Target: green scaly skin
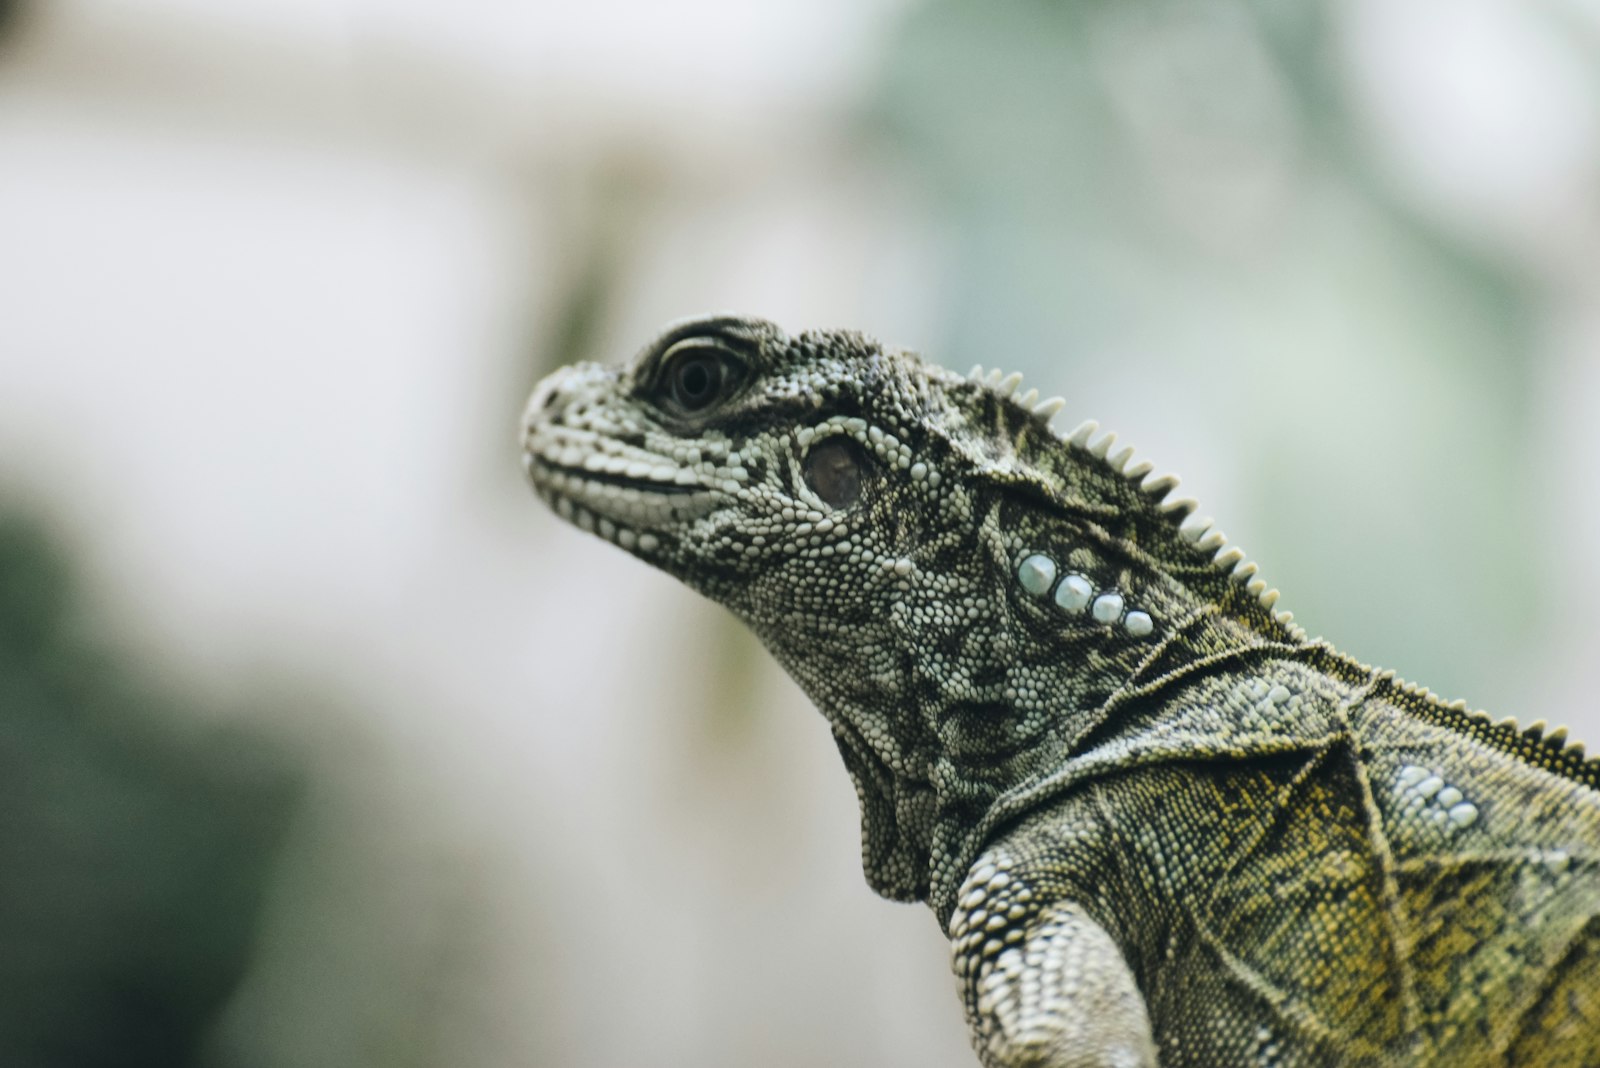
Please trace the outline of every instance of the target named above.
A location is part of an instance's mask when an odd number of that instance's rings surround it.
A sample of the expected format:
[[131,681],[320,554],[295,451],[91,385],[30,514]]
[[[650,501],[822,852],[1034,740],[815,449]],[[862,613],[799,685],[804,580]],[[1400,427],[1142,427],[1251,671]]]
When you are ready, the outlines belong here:
[[882,896],[927,902],[950,938],[976,1050],[985,1065],[1600,1065],[1600,764],[1558,733],[1497,723],[1349,659],[1297,627],[1237,550],[1191,517],[1194,505],[1088,424],[1060,438],[1047,425],[1060,404],[1015,395],[1016,379],[960,377],[854,332],[809,332],[792,338],[763,321],[722,315],[673,325],[623,371],[585,363],[550,375],[529,400],[522,441],[533,486],[560,513],[729,607],[755,631],[825,714],[861,800],[864,873]]

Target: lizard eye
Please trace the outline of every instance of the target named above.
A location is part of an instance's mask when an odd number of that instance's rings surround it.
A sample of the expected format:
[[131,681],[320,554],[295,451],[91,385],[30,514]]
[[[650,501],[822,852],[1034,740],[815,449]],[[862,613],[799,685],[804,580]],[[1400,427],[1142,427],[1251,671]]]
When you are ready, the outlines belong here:
[[848,508],[859,500],[866,470],[864,458],[855,442],[849,438],[833,437],[812,448],[804,459],[802,473],[807,485],[825,502],[836,509]]
[[663,360],[659,387],[670,406],[682,414],[693,414],[704,410],[723,398],[737,385],[740,369],[724,349],[705,339],[692,339],[681,342],[668,351]]

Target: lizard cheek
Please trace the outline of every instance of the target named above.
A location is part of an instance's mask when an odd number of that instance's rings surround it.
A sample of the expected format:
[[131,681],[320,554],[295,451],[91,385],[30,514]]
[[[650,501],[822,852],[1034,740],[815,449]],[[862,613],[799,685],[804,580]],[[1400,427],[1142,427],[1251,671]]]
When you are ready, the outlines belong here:
[[831,438],[820,443],[810,450],[804,459],[802,473],[807,485],[827,504],[838,509],[848,508],[859,500],[865,473],[865,460],[855,442],[847,438]]

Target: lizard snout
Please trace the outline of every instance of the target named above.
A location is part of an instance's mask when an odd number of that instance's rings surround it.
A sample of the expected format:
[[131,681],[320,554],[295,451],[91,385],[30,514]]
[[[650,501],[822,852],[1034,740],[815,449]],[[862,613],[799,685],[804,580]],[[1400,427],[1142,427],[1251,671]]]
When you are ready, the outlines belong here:
[[561,367],[544,378],[535,386],[526,405],[522,422],[524,432],[528,431],[544,418],[546,413],[564,406],[562,402],[568,395],[568,388],[574,376],[575,367]]

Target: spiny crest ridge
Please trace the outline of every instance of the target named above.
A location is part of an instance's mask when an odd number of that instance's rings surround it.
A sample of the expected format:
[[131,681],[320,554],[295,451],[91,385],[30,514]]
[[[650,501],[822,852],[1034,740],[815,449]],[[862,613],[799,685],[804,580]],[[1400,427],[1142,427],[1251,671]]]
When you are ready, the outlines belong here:
[[[1540,719],[1524,725],[1513,715],[1496,720],[1484,709],[1471,709],[1463,698],[1447,701],[1427,687],[1401,678],[1391,669],[1386,669],[1377,676],[1404,694],[1432,703],[1483,725],[1521,736],[1528,741],[1551,750],[1562,758],[1580,764],[1586,762],[1586,747],[1583,741],[1569,738],[1569,726],[1563,725],[1549,730],[1547,721]],[[1587,757],[1588,762],[1600,765],[1600,753]]]
[[[1066,445],[1104,463],[1112,471],[1135,484],[1139,491],[1153,502],[1160,513],[1178,523],[1179,535],[1200,554],[1210,556],[1213,567],[1228,573],[1232,580],[1243,585],[1264,609],[1273,610],[1281,594],[1256,576],[1260,568],[1237,547],[1228,545],[1226,535],[1213,528],[1213,518],[1194,519],[1199,504],[1195,499],[1174,493],[1181,481],[1174,473],[1153,475],[1154,466],[1149,460],[1132,461],[1136,451],[1128,444],[1112,453],[1117,435],[1108,431],[1096,440],[1099,423],[1091,419],[1058,436]],[[1059,396],[1038,403],[1036,388],[1020,393],[1023,375],[975,365],[967,377],[1039,417],[1047,427],[1067,403]],[[1293,622],[1293,612],[1277,609],[1272,616],[1297,639],[1306,638],[1305,630]]]

